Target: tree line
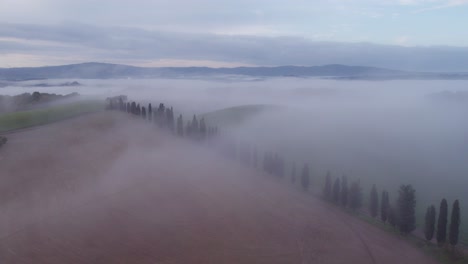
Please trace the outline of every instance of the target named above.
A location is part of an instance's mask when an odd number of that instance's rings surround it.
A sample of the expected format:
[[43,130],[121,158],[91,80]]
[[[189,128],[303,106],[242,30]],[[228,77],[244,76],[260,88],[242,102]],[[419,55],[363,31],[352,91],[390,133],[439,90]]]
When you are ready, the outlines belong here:
[[[416,204],[416,191],[412,185],[401,185],[398,190],[398,195],[396,200],[392,204],[388,190],[384,190],[379,194],[375,183],[371,189],[369,195],[368,207],[365,211],[373,218],[379,218],[384,224],[388,224],[403,234],[411,234],[416,228],[416,216],[415,212]],[[440,206],[439,216],[436,230],[436,214],[434,206],[430,206],[427,210],[425,219],[424,230],[425,237],[427,241],[431,241],[435,233],[438,246],[445,245],[448,237],[448,243],[453,246],[458,245],[460,218],[460,209],[458,199],[453,204],[451,217],[447,235],[447,201],[443,199]],[[363,199],[363,193],[360,180],[355,180],[349,181],[346,175],[332,179],[331,173],[327,172],[325,178],[325,183],[323,189],[323,198],[327,201],[351,210],[355,212],[362,211]],[[257,168],[256,162],[258,158],[257,147],[252,147],[248,144],[231,142],[228,148],[228,156],[233,157],[248,165],[255,164],[253,167]],[[268,175],[280,178],[284,178],[285,174],[286,164],[285,160],[280,154],[272,152],[265,152],[264,156],[262,169]],[[298,181],[301,188],[305,191],[310,190],[312,184],[309,163],[304,163],[301,168],[297,168],[297,163],[292,161],[290,181],[294,184]],[[249,160],[255,160],[255,162]]]
[[195,115],[184,124],[184,119],[182,114],[175,118],[173,107],[167,107],[161,102],[157,108],[154,108],[150,102],[146,107],[134,101],[127,102],[127,96],[118,96],[114,97],[106,98],[107,104],[106,109],[111,110],[118,110],[141,118],[156,125],[161,128],[165,129],[174,134],[181,137],[184,137],[196,140],[204,140],[208,138],[211,138],[218,134],[218,130],[217,126],[209,126],[203,117],[200,119]]
[[[218,128],[207,125],[203,117],[199,120],[195,114],[185,125],[182,113],[175,119],[173,107],[167,107],[161,102],[157,108],[153,109],[151,103],[146,107],[134,102],[126,102],[126,96],[118,96],[107,99],[108,103],[107,108],[111,110],[119,110],[137,116],[154,123],[161,128],[165,128],[176,135],[196,140],[202,140],[218,135]],[[392,205],[388,191],[382,190],[380,197],[375,183],[370,190],[367,210],[372,218],[379,218],[384,224],[388,224],[403,234],[411,234],[416,228],[416,218],[415,214],[416,200],[416,192],[412,185],[401,185],[398,191],[398,196]],[[267,174],[282,179],[286,174],[286,163],[284,157],[277,153],[269,151],[264,153],[262,164],[259,165],[258,148],[249,144],[232,141],[225,141],[222,150],[226,156],[240,161],[243,165],[261,169]],[[363,195],[360,180],[353,180],[349,182],[346,175],[332,179],[331,173],[327,171],[322,195],[324,199],[341,207],[350,209],[354,212],[362,211]],[[434,235],[439,246],[445,245],[447,241],[448,207],[446,199],[442,199],[440,205],[438,219],[436,215],[436,210],[434,205],[429,206],[426,211],[424,225],[424,236],[427,241],[433,240]],[[294,184],[298,181],[303,191],[309,191],[311,187],[311,175],[308,163],[304,163],[299,173],[294,161],[291,165],[291,172],[290,181]],[[460,218],[459,200],[455,200],[453,204],[448,232],[448,243],[453,246],[458,245]]]

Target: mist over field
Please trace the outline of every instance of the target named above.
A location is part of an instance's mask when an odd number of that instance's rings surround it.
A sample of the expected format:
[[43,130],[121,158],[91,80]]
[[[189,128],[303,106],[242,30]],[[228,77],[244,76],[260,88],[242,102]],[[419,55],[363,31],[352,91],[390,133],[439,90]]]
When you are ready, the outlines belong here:
[[[84,85],[80,87],[31,87],[9,86],[0,89],[0,93],[10,95],[36,91],[63,94],[77,92],[85,96],[103,98],[123,94],[136,101],[156,104],[163,102],[184,114],[185,122],[193,112],[199,115],[226,108],[247,105],[261,105],[258,111],[243,113],[240,118],[220,124],[220,129],[230,137],[239,141],[257,145],[260,150],[260,161],[263,157],[263,151],[276,151],[286,157],[286,178],[290,175],[290,163],[295,162],[301,167],[303,162],[310,162],[313,189],[322,189],[325,174],[329,169],[334,177],[345,175],[352,179],[361,179],[366,200],[371,184],[377,184],[379,193],[384,188],[390,191],[391,200],[396,199],[398,185],[411,183],[417,191],[417,216],[421,218],[426,207],[431,204],[438,204],[441,198],[468,200],[468,195],[465,188],[468,184],[466,157],[468,153],[466,114],[468,110],[468,101],[450,99],[450,94],[463,94],[468,91],[467,81],[342,81],[307,78],[289,78],[208,80],[185,79],[99,80],[77,80]],[[462,202],[463,212],[468,210],[467,204]],[[35,83],[31,81],[22,84]]]
[[468,36],[468,0],[318,0],[314,1],[244,0],[170,0],[112,0],[90,1],[66,0],[0,0],[0,263],[45,263],[49,264],[114,263],[228,264],[287,263],[433,264],[468,263]]

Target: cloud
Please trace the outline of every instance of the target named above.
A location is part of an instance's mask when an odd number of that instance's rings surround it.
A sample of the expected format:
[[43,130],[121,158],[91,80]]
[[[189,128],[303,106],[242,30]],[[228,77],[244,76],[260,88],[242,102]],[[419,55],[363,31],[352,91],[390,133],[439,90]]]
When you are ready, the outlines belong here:
[[[299,37],[235,35],[191,33],[182,33],[140,29],[125,27],[100,27],[76,23],[69,23],[58,25],[0,24],[0,49],[2,56],[1,67],[12,66],[19,66],[15,58],[29,66],[25,58],[32,57],[34,64],[58,64],[94,61],[140,65],[177,66],[201,65],[214,66],[259,65],[313,65],[334,64],[365,65],[398,69],[450,71],[455,70],[468,70],[468,48],[438,47],[408,47],[362,43],[322,42]],[[408,39],[400,38],[400,44],[405,44]]]
[[419,4],[423,3],[427,3],[429,4],[425,7],[417,10],[414,12],[418,13],[435,10],[449,8],[458,6],[467,5],[468,4],[468,0],[448,0],[440,1],[442,0],[424,1],[419,1],[415,0],[415,2],[420,2]]
[[401,46],[408,46],[410,39],[408,36],[400,36],[395,39],[395,43]]

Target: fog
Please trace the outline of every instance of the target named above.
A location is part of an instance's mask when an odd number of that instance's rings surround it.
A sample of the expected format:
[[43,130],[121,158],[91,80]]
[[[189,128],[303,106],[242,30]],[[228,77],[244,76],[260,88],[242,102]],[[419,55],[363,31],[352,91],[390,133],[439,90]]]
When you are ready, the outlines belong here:
[[[292,78],[252,79],[220,78],[216,80],[191,79],[97,80],[77,80],[84,85],[80,87],[20,87],[35,82],[16,83],[0,89],[0,94],[16,94],[36,91],[63,94],[77,92],[85,96],[103,98],[123,94],[136,101],[157,104],[161,102],[174,107],[176,114],[183,113],[185,120],[192,114],[202,114],[229,107],[244,105],[271,105],[278,106],[245,118],[241,123],[236,122],[220,128],[225,136],[257,145],[261,151],[260,161],[264,151],[276,151],[286,157],[287,166],[286,176],[290,174],[290,165],[294,160],[300,167],[303,162],[309,162],[312,172],[312,185],[317,189],[322,188],[324,176],[329,169],[334,177],[345,175],[352,179],[361,179],[366,196],[372,184],[377,184],[379,193],[384,188],[390,191],[391,200],[395,200],[399,184],[412,184],[417,192],[417,213],[420,218],[426,207],[433,203],[437,206],[441,198],[447,198],[450,204],[454,199],[461,199],[462,211],[468,211],[468,194],[465,189],[468,184],[468,166],[466,162],[468,150],[466,114],[468,110],[468,101],[453,100],[438,94],[442,92],[468,92],[468,81],[346,81]],[[64,80],[48,80],[49,83],[60,83]]]

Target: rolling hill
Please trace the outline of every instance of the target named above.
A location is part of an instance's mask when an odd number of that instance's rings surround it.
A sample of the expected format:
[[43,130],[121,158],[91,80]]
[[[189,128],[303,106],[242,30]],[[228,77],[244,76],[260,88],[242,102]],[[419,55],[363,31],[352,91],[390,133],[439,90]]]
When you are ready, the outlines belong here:
[[191,67],[171,67],[149,68],[115,64],[99,63],[91,62],[89,63],[75,64],[59,66],[32,67],[20,68],[0,68],[0,80],[17,81],[21,81],[35,79],[67,79],[71,78],[92,79],[133,78],[173,78],[196,77],[205,77],[225,75],[260,77],[315,77],[345,79],[468,79],[468,73],[431,73],[409,72],[380,68],[361,66],[351,66],[334,64],[321,66],[289,66],[267,67],[247,67],[225,68]]

